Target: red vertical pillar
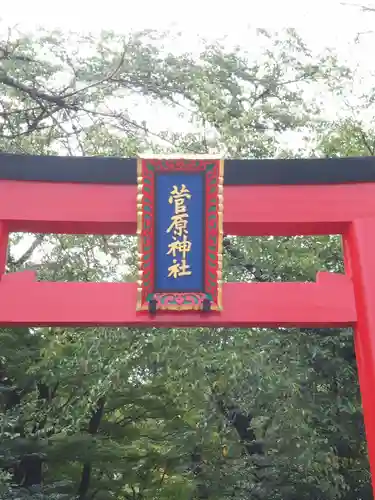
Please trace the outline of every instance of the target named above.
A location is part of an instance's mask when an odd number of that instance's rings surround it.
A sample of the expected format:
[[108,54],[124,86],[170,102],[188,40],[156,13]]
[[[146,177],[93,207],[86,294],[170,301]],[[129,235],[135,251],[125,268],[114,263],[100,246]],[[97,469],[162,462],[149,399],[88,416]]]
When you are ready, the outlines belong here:
[[5,223],[0,221],[0,279],[5,272],[5,268],[7,260],[8,240],[9,235],[7,227]]
[[353,282],[357,313],[357,323],[355,329],[354,339],[364,418],[367,439],[369,460],[374,494],[375,499],[375,218],[369,218],[359,219],[352,222],[344,239],[345,265],[349,267],[346,272],[350,273]]

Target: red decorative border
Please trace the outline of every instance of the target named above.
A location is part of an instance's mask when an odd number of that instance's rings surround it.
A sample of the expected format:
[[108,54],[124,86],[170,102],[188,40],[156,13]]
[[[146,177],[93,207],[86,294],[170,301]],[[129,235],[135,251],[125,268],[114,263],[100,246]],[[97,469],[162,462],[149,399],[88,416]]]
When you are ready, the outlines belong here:
[[[138,164],[137,223],[139,271],[138,282],[137,310],[148,310],[150,300],[156,300],[156,309],[169,310],[201,310],[205,298],[209,300],[211,310],[222,310],[222,249],[223,227],[223,173],[224,161],[220,158],[201,156],[196,158],[179,156],[175,158],[169,157],[138,158]],[[205,221],[206,225],[205,244],[206,263],[204,280],[205,290],[201,293],[155,293],[154,256],[154,206],[155,174],[159,171],[205,172],[206,180],[206,188]]]

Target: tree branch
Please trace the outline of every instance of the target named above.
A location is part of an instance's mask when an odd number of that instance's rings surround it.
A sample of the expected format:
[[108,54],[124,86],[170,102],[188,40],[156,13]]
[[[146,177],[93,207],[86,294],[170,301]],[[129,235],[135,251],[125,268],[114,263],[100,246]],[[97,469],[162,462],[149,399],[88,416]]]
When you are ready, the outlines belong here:
[[36,237],[33,242],[20,258],[15,261],[13,261],[13,265],[18,267],[23,265],[31,256],[36,249],[42,244],[46,237],[46,235],[42,234]]

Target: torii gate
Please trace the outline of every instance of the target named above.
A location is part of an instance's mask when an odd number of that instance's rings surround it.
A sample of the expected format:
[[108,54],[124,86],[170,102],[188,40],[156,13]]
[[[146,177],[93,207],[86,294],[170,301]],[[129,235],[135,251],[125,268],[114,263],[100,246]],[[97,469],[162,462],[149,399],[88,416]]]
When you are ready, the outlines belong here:
[[9,232],[65,233],[70,234],[136,234],[137,159],[90,157],[44,157],[0,154],[0,325],[9,327],[26,326],[95,326],[180,327],[353,327],[355,331],[355,346],[373,485],[375,489],[375,193],[375,157],[333,159],[285,160],[226,160],[224,179],[224,232],[231,235],[252,236],[274,235],[279,236],[341,234],[343,238],[345,274],[318,273],[316,283],[224,283],[222,290],[223,311],[160,311],[156,314],[136,310],[137,283],[37,282],[33,271],[5,274],[6,257]]

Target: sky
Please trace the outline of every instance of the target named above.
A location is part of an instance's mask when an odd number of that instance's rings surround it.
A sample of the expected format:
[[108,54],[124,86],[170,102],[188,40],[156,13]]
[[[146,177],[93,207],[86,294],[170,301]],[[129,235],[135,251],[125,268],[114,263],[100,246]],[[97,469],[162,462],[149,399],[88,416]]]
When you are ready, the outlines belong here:
[[292,26],[299,30],[309,42],[315,45],[342,45],[345,40],[353,38],[358,31],[371,29],[375,21],[371,14],[363,15],[355,5],[371,5],[375,0],[352,0],[345,3],[341,0],[233,0],[221,3],[216,0],[189,0],[189,2],[180,2],[173,0],[142,0],[142,2],[127,2],[123,0],[110,0],[95,2],[91,0],[65,0],[61,2],[54,2],[50,0],[18,0],[18,2],[2,2],[0,17],[11,24],[18,24],[29,27],[40,25],[44,27],[63,27],[67,29],[96,31],[102,29],[113,29],[120,32],[149,28],[165,29],[173,26],[187,32],[203,34],[208,37],[218,37],[228,33],[241,44],[245,44],[244,33],[248,25],[275,29]]
[[[330,46],[338,53],[341,61],[351,67],[359,66],[363,79],[367,82],[369,73],[375,74],[375,59],[373,53],[375,42],[375,12],[362,13],[360,5],[373,6],[375,11],[375,0],[233,0],[220,2],[216,0],[191,0],[184,2],[173,0],[147,0],[137,1],[115,0],[96,1],[88,0],[64,0],[60,2],[49,0],[18,0],[17,2],[3,1],[0,10],[1,25],[12,27],[16,25],[22,30],[33,30],[40,26],[46,29],[59,28],[68,31],[89,32],[94,33],[103,30],[113,30],[120,34],[146,29],[169,30],[182,33],[181,37],[171,39],[164,45],[174,51],[198,53],[201,47],[197,35],[209,40],[226,38],[225,45],[239,45],[250,52],[254,49],[254,37],[249,36],[249,27],[264,28],[271,30],[280,30],[289,27],[294,27],[313,51],[318,52]],[[143,102],[135,102],[137,119],[147,120],[150,130],[164,129],[166,124],[177,131],[187,131],[188,124],[182,122],[174,111],[162,109],[157,105],[152,108]],[[338,111],[332,102],[330,115],[335,115]],[[353,43],[359,32],[364,33],[360,38],[360,43]]]
[[[173,0],[145,0],[139,1],[109,0],[94,2],[90,0],[66,0],[59,2],[48,0],[19,0],[15,2],[2,2],[0,16],[9,25],[18,24],[22,27],[33,28],[39,25],[48,28],[58,27],[75,31],[98,31],[102,29],[109,29],[125,33],[131,30],[139,30],[147,28],[162,29],[174,28],[185,33],[182,42],[186,51],[194,50],[196,33],[211,39],[227,35],[230,40],[245,47],[247,43],[246,31],[248,26],[276,29],[291,27],[295,27],[311,46],[318,49],[328,45],[338,48],[346,56],[354,56],[355,50],[350,54],[347,50],[347,42],[352,41],[358,32],[371,30],[374,25],[375,15],[370,13],[364,14],[355,5],[361,5],[361,0],[348,1],[344,6],[343,0],[233,0],[220,3],[216,0],[191,0],[184,2]],[[371,41],[369,35],[361,50],[361,56],[370,60],[371,56]],[[375,0],[363,0],[364,5],[375,5]]]

